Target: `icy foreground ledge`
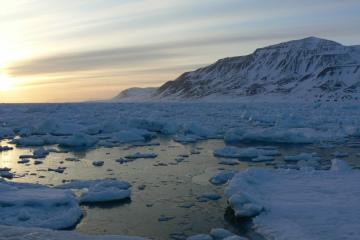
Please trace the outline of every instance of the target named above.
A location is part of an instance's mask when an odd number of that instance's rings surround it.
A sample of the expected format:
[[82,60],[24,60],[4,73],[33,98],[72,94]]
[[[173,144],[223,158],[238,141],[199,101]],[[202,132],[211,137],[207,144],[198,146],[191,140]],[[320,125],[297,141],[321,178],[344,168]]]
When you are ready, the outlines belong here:
[[95,236],[85,235],[70,231],[58,231],[36,228],[30,228],[16,227],[6,226],[0,225],[0,240],[9,240],[7,239],[16,240],[30,239],[33,240],[75,240],[145,240],[145,238],[137,237],[131,237],[111,235],[105,235]]
[[295,239],[313,240],[326,239],[358,239],[360,235],[360,207],[359,203],[360,197],[360,171],[352,170],[344,161],[333,159],[331,171],[311,170],[293,170],[249,169],[235,175],[226,190],[226,195],[237,217],[255,216],[253,220],[255,230],[267,238],[280,240]]
[[70,190],[65,190],[55,189],[39,185],[31,184],[8,183],[4,181],[0,181],[0,225],[7,225],[27,227],[37,227],[55,229],[64,229],[74,226],[78,222],[82,215],[82,213],[75,195]]

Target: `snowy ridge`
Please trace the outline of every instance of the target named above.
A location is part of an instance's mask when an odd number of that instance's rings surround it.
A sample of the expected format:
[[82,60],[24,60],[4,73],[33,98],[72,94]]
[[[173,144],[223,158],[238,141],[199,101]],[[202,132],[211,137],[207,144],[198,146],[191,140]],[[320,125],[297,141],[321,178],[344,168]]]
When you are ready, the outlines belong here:
[[[151,95],[145,94],[139,98],[139,94],[134,100],[173,101],[193,100],[218,101],[235,101],[239,100],[250,101],[358,101],[360,97],[360,46],[344,46],[333,41],[312,37],[281,43],[255,50],[252,54],[245,56],[233,57],[221,59],[211,65],[189,72],[184,73],[173,81],[168,81],[156,90],[152,89]],[[116,100],[124,101],[128,98],[117,97]]]

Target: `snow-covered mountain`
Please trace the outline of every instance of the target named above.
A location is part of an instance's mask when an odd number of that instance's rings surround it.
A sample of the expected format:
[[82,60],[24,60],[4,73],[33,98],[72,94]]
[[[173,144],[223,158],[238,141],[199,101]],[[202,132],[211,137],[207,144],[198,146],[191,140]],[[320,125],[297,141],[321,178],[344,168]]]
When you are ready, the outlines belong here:
[[157,89],[157,88],[150,87],[148,88],[143,88],[133,87],[135,88],[130,88],[123,91],[113,98],[112,97],[111,101],[133,102],[142,101],[150,98],[156,93]]
[[143,97],[144,99],[159,100],[190,100],[199,99],[210,100],[215,99],[219,100],[224,99],[234,100],[238,99],[259,100],[292,100],[321,101],[341,101],[350,100],[355,101],[360,100],[360,46],[345,46],[333,41],[312,37],[286,42],[258,49],[250,55],[221,59],[210,65],[191,72],[184,73],[173,81],[167,82],[149,95]]

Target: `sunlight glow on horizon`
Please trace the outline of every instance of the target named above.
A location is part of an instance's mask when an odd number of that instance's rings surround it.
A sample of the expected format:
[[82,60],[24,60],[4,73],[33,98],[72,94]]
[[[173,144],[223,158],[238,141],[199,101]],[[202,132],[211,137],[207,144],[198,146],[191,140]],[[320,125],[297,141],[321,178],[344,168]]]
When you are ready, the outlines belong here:
[[12,89],[13,87],[12,79],[11,78],[4,74],[0,74],[0,91],[8,91]]
[[360,3],[356,0],[341,1],[329,0],[325,6],[322,0],[306,0],[298,2],[283,0],[220,0],[168,0],[105,1],[89,0],[59,1],[55,0],[43,1],[31,0],[14,1],[4,0],[1,7],[7,11],[0,11],[0,80],[1,102],[54,102],[81,101],[110,98],[128,87],[149,87],[158,86],[169,80],[173,80],[182,73],[212,63],[221,58],[249,54],[257,48],[284,41],[312,36],[327,38],[346,45],[359,44],[360,34]]

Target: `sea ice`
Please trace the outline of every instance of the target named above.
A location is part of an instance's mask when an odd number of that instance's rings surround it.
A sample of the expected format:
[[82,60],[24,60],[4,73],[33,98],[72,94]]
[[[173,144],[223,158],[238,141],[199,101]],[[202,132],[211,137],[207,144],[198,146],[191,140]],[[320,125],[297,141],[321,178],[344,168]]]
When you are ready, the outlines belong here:
[[0,225],[0,240],[25,240],[23,239],[32,240],[146,240],[145,238],[137,237],[133,237],[117,235],[87,235],[78,233],[74,231],[58,231],[47,229],[41,228],[25,227],[21,227]]
[[136,153],[129,155],[125,156],[125,158],[130,159],[146,158],[156,158],[158,155],[155,153],[144,153],[136,152]]
[[93,161],[92,164],[93,165],[97,167],[100,167],[104,165],[104,161],[99,160],[97,161]]
[[226,183],[234,176],[236,172],[234,171],[222,171],[211,177],[211,179],[209,180],[212,184],[217,185],[221,185]]
[[104,180],[76,180],[69,183],[57,186],[57,188],[66,189],[83,189],[88,190],[80,196],[80,202],[83,203],[106,202],[111,201],[117,201],[125,199],[130,198],[131,193],[130,189],[131,185],[127,182],[119,180]]
[[360,210],[358,203],[360,196],[360,188],[357,184],[360,180],[360,171],[351,169],[344,161],[333,159],[331,170],[313,170],[269,169],[253,168],[240,172],[234,176],[226,190],[226,195],[229,199],[229,203],[238,217],[253,216],[254,229],[266,238],[283,240],[288,239],[302,239],[306,240],[313,239],[356,239],[360,234]]
[[82,215],[80,208],[74,194],[71,191],[58,189],[49,188],[41,185],[12,183],[0,181],[0,224],[3,225],[22,226],[27,227],[38,227],[56,229],[62,229],[74,226],[79,220]]
[[96,144],[98,140],[94,137],[89,135],[79,133],[74,135],[73,135],[62,140],[59,145],[62,147],[77,148],[81,148],[90,147]]

